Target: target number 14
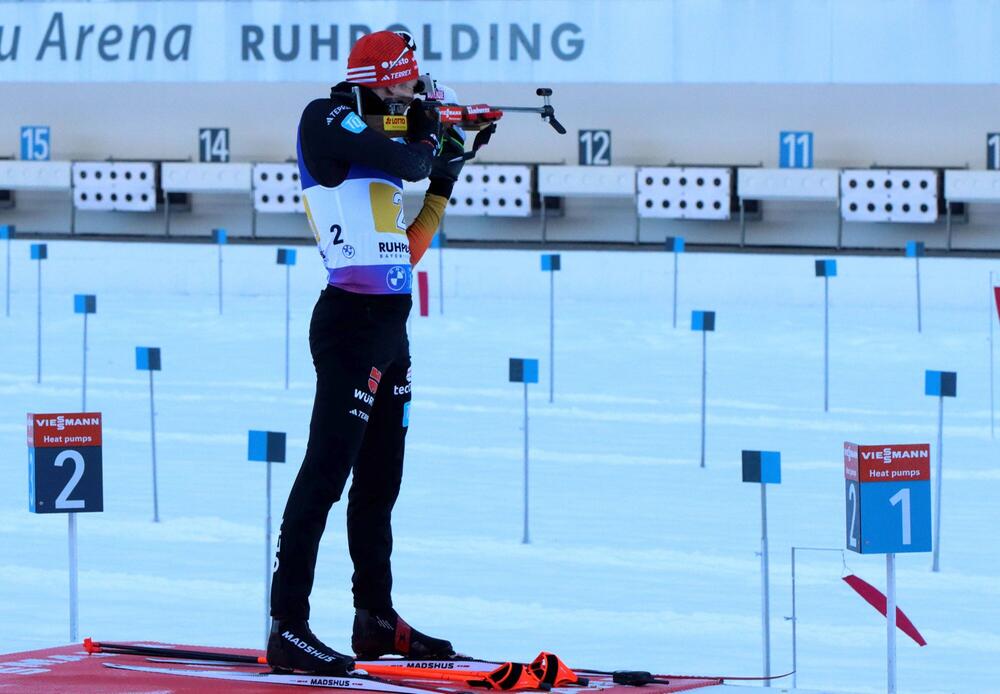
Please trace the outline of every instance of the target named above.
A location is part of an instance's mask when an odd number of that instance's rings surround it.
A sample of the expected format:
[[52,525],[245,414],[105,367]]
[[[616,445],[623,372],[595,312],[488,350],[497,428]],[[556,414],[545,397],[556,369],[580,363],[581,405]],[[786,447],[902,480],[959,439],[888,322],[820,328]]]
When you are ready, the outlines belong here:
[[226,163],[230,161],[230,145],[229,128],[200,128],[199,133],[199,160],[203,163]]

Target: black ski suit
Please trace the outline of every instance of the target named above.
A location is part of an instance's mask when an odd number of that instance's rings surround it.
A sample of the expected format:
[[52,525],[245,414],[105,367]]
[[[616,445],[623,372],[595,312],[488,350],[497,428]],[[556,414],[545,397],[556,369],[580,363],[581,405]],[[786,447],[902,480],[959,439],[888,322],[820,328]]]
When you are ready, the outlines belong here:
[[[309,341],[317,379],[307,450],[288,499],[281,524],[271,592],[271,616],[281,620],[307,619],[319,544],[331,506],[340,499],[349,473],[353,470],[353,481],[348,495],[347,524],[350,555],[354,565],[353,590],[355,607],[377,611],[391,607],[391,513],[400,488],[410,394],[410,356],[405,324],[412,304],[410,294],[361,294],[328,285],[322,292],[311,317]],[[351,85],[337,85],[331,99],[316,99],[305,108],[299,127],[300,164],[321,186],[338,187],[353,163],[408,180],[425,179],[431,171],[435,147],[429,142],[396,143],[370,129],[357,134],[337,124],[354,113],[354,99],[338,94],[349,91]],[[453,183],[432,178],[423,209],[406,233],[411,247],[425,248],[437,227]],[[383,102],[369,90],[362,87],[363,109],[368,114],[386,113]]]

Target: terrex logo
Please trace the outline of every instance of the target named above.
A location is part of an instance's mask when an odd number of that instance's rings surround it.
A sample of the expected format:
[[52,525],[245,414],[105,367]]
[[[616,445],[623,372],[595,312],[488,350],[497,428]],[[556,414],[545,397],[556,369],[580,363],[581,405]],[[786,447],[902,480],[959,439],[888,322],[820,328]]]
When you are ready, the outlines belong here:
[[338,115],[345,110],[349,110],[349,106],[341,105],[335,108],[330,112],[326,118],[326,124],[329,126]]
[[368,388],[372,394],[376,394],[382,375],[382,374],[374,365],[371,369],[368,381]]

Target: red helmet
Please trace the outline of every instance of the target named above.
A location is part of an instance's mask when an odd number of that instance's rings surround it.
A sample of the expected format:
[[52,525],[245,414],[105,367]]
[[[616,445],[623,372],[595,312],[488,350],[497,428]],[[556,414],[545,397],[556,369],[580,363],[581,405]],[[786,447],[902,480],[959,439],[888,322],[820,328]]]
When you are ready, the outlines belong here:
[[388,86],[418,78],[418,70],[415,55],[416,46],[414,40],[408,33],[400,31],[380,31],[361,37],[351,50],[348,60],[346,81],[373,87]]

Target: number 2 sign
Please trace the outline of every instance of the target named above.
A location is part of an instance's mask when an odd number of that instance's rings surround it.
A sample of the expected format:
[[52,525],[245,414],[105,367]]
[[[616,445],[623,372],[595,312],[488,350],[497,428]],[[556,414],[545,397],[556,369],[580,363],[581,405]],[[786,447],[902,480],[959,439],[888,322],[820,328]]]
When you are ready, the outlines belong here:
[[28,414],[29,477],[29,510],[35,513],[103,512],[102,445],[102,415],[98,413],[64,413],[60,414]]
[[846,543],[848,549],[860,553],[894,553],[931,551],[930,447],[926,444],[912,444],[876,446],[862,446],[845,442]]

